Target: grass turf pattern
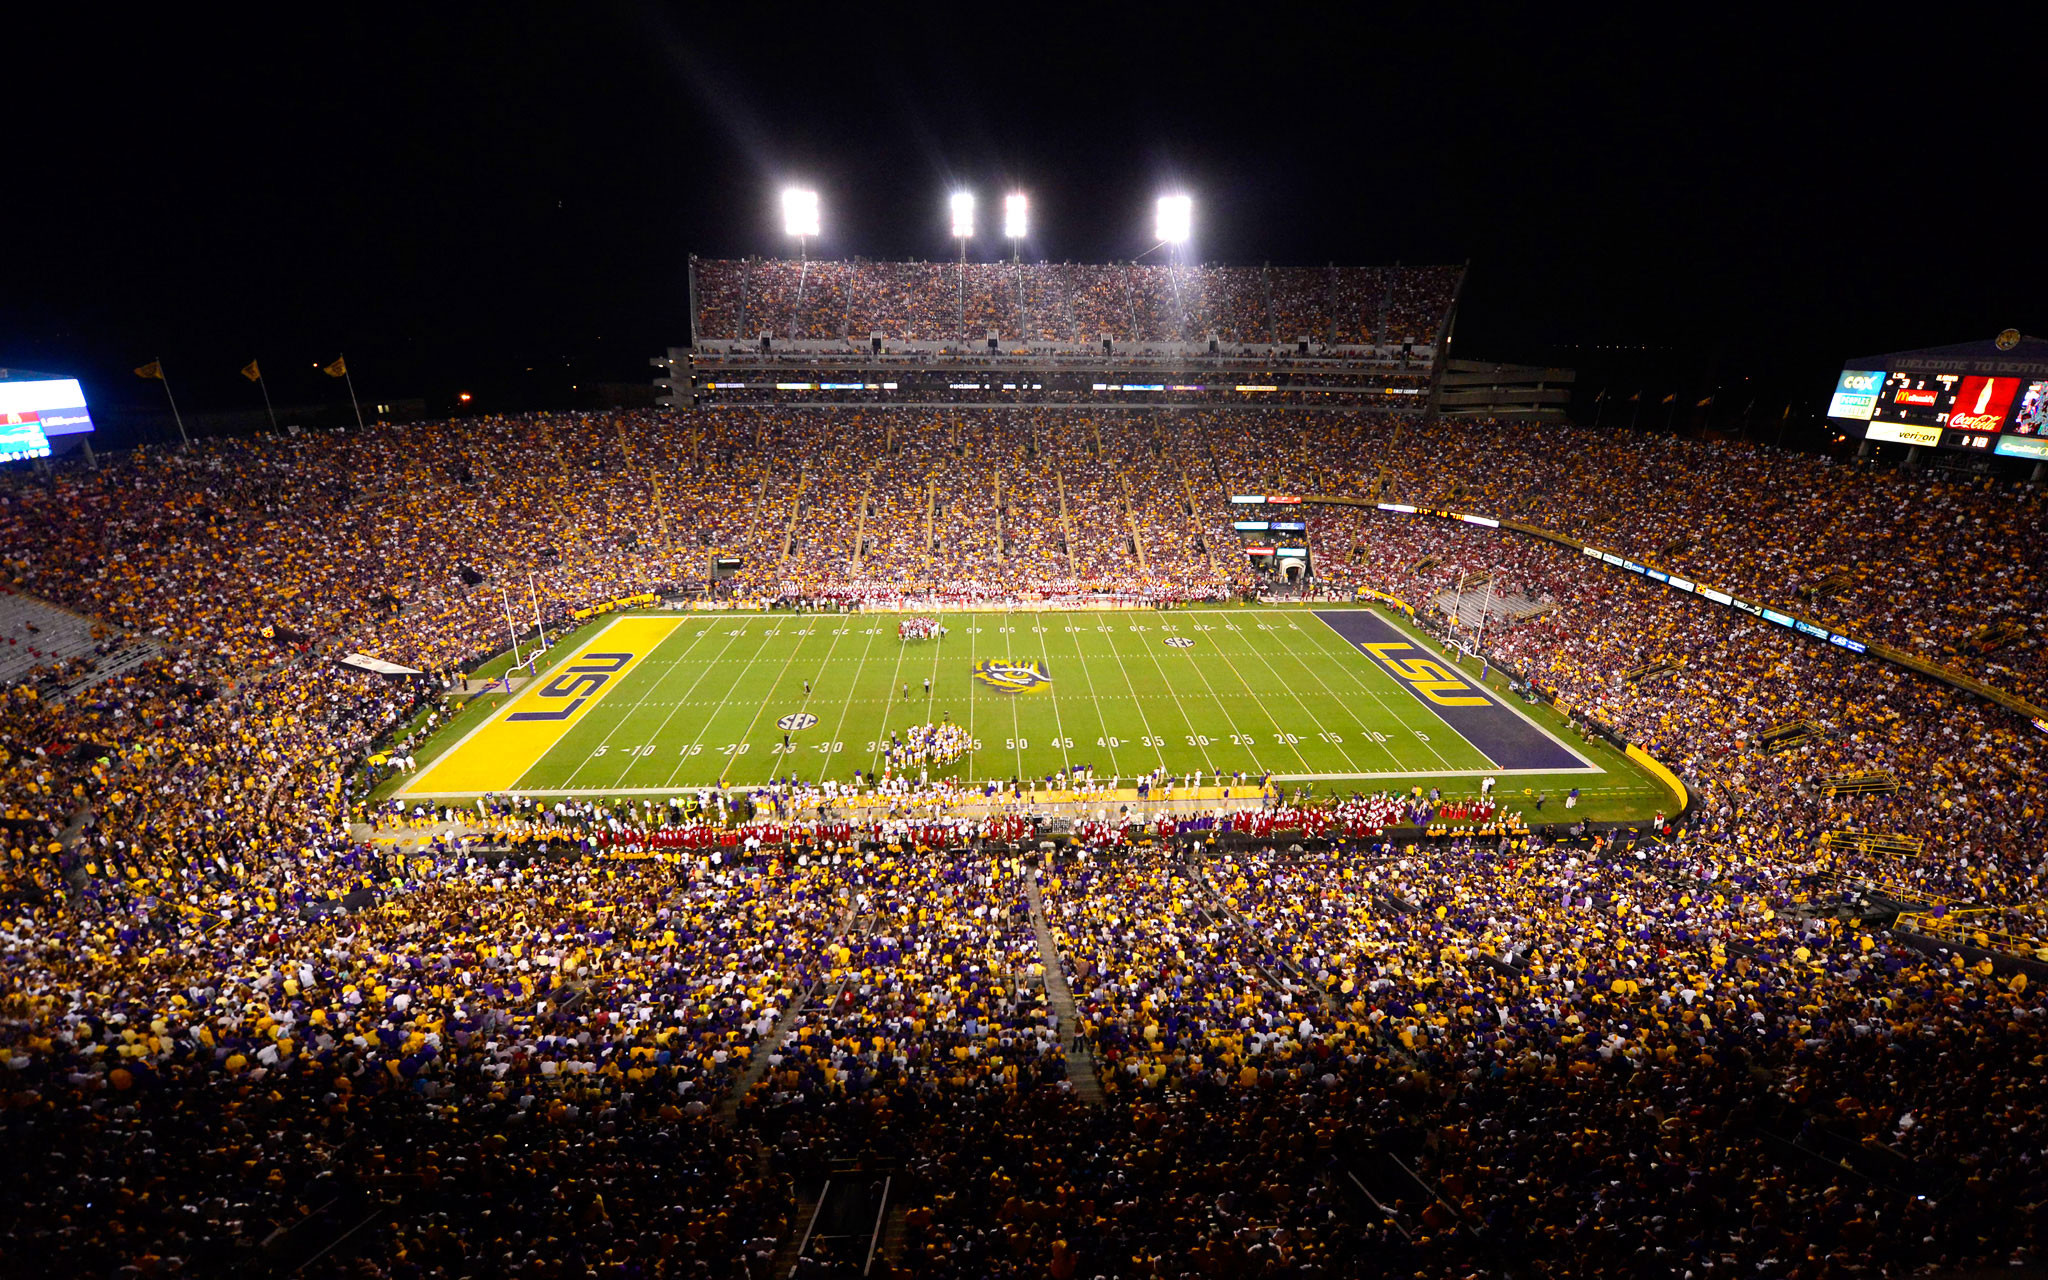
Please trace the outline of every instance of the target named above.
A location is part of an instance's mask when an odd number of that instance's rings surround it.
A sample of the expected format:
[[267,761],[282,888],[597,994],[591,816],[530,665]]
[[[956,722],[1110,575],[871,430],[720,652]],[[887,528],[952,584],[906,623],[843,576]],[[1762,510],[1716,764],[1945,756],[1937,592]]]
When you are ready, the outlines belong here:
[[[1576,743],[1570,749],[1590,763],[1580,772],[1505,771],[1411,690],[1311,611],[1297,607],[1143,611],[947,614],[942,638],[902,641],[890,614],[691,613],[621,618],[577,636],[535,686],[484,714],[465,715],[422,756],[469,765],[440,771],[431,763],[405,783],[399,794],[460,796],[485,790],[556,794],[667,794],[706,785],[746,786],[777,777],[845,780],[880,767],[891,733],[946,718],[965,727],[977,745],[964,759],[932,773],[970,781],[1042,778],[1075,765],[1092,765],[1099,779],[1151,772],[1272,774],[1284,782],[1317,781],[1319,791],[1437,785],[1467,795],[1487,772],[1500,777],[1503,790],[1585,788],[1588,814],[1648,813],[1661,793],[1616,754]],[[583,693],[570,673],[610,650],[634,651],[618,678],[559,728],[533,723],[534,691],[549,686]],[[983,664],[1037,664],[1047,679],[1015,692],[974,676]],[[526,746],[536,731],[551,735],[544,750]]]

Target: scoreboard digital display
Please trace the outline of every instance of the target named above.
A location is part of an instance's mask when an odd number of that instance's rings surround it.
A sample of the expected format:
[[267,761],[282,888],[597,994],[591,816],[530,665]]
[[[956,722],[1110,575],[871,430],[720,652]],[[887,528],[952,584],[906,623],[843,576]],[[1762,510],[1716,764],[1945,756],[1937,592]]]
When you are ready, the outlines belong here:
[[54,438],[93,431],[93,425],[81,386],[76,379],[0,377],[0,462],[51,456]]
[[2048,459],[2048,343],[2008,333],[1998,341],[1865,358],[1842,369],[1828,407],[1828,419],[1838,430],[1870,441]]

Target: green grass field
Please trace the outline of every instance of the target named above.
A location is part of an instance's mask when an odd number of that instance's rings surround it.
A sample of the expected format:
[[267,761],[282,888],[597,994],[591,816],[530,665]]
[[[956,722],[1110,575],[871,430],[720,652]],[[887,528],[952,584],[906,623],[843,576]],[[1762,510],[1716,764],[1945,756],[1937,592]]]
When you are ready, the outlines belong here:
[[[1318,791],[1433,786],[1468,795],[1485,773],[1499,776],[1502,793],[1582,787],[1581,817],[1637,817],[1663,806],[1664,792],[1618,753],[1564,731],[1554,715],[1495,692],[1488,716],[1513,715],[1580,759],[1572,770],[1502,769],[1479,743],[1454,729],[1426,698],[1306,608],[1230,608],[1152,611],[951,614],[943,638],[900,641],[896,615],[703,613],[651,615],[603,621],[552,647],[542,677],[516,695],[480,699],[421,753],[422,769],[386,790],[403,795],[467,796],[490,790],[541,794],[666,795],[705,784],[746,785],[777,777],[846,779],[877,768],[891,733],[945,718],[965,727],[977,744],[968,756],[936,773],[969,781],[1041,778],[1075,765],[1092,765],[1098,775],[1270,773],[1285,784],[1313,780]],[[975,677],[982,662],[1035,665],[1045,678],[1014,692]],[[543,691],[587,692],[579,670],[614,667],[632,660],[586,702],[536,700]],[[1405,628],[1397,636],[1434,660],[1435,650]],[[532,709],[573,705],[573,715]]]

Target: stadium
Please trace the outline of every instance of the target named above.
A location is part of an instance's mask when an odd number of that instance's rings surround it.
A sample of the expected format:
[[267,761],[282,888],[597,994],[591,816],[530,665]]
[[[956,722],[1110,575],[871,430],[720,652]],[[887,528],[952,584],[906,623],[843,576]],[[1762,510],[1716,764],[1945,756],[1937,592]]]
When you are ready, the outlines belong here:
[[[19,1275],[385,1277],[1647,1277],[2039,1274],[2048,929],[2042,450],[2048,343],[2019,334],[1840,359],[1823,450],[1585,422],[1564,369],[1453,359],[1470,264],[1267,266],[1197,262],[1187,196],[1160,197],[1151,260],[1026,261],[1025,197],[1004,201],[1008,260],[971,261],[974,201],[952,200],[957,262],[824,255],[816,194],[776,188],[787,252],[686,257],[687,318],[641,405],[419,415],[358,402],[346,358],[316,364],[354,413],[326,427],[280,426],[253,361],[272,427],[97,447],[84,377],[0,369],[0,1150],[0,1271]],[[178,414],[160,358],[134,370]]]

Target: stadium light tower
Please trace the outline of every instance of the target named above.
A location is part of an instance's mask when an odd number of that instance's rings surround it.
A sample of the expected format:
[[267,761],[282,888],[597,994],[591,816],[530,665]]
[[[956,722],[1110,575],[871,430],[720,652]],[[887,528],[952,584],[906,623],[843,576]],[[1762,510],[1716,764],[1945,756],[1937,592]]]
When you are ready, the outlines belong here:
[[1013,262],[1020,261],[1020,243],[1027,233],[1028,199],[1022,192],[1016,192],[1005,196],[1005,236],[1013,242]]
[[796,237],[799,242],[800,258],[806,256],[806,240],[820,234],[819,200],[816,191],[798,188],[787,188],[782,195],[782,204],[786,234]]
[[1185,195],[1170,195],[1159,197],[1156,208],[1155,227],[1157,238],[1166,244],[1177,246],[1187,241],[1191,234],[1192,206],[1191,198]]
[[974,215],[975,199],[972,193],[963,191],[954,193],[950,198],[952,234],[960,243],[962,262],[965,260],[967,242],[974,234]]

